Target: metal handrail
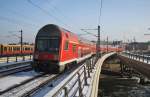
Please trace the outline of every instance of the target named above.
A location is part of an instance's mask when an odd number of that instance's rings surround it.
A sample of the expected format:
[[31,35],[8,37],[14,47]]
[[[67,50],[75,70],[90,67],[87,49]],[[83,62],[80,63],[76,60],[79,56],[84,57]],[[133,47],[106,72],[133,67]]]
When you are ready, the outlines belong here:
[[[94,62],[89,61],[89,59],[85,61],[86,63],[85,65],[85,63],[74,73],[72,77],[70,77],[68,81],[55,93],[54,94],[52,97],[58,97],[56,96],[60,95],[61,92],[64,91],[64,97],[69,97],[69,95],[69,94],[73,88],[75,89],[74,92],[71,94],[70,95],[72,95],[72,97],[75,97],[78,91],[79,95],[79,97],[83,97],[83,93],[82,92],[84,91],[82,91],[84,87],[84,86],[88,85],[87,81],[88,77],[90,77],[88,73],[90,73],[93,71],[91,70],[93,66],[94,66],[96,65],[92,64]],[[77,78],[72,85],[71,87],[70,85],[69,89],[67,86],[69,83],[74,77],[78,77]],[[74,87],[77,85],[77,87],[75,88]],[[82,76],[84,77],[81,77]]]
[[[51,97],[61,97],[59,96],[68,97],[84,97],[85,95],[85,91],[83,90],[87,90],[85,88],[85,86],[88,86],[89,89],[87,94],[86,95],[86,96],[93,97],[97,97],[95,93],[98,93],[95,91],[98,91],[99,75],[100,75],[101,67],[104,61],[109,57],[117,53],[110,53],[105,55],[99,60],[94,57],[94,58],[89,60],[89,59],[86,60],[84,64],[75,70],[71,75],[66,78],[65,82],[59,85],[57,86],[59,87],[54,88],[52,92],[51,92],[46,96]],[[88,83],[89,78],[91,79],[90,83]],[[92,95],[90,94],[94,94],[94,96]],[[95,60],[95,62],[92,61]],[[97,61],[98,60],[98,63]],[[92,74],[94,75],[91,75]]]
[[123,54],[132,59],[133,59],[144,62],[145,64],[145,60],[147,64],[148,63],[150,62],[150,56],[142,54],[137,54],[129,52],[123,52]]

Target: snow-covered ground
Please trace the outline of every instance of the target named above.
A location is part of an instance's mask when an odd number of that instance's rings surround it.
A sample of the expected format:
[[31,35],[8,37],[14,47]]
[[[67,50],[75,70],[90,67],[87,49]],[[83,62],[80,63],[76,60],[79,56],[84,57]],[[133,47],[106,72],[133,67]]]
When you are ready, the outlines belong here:
[[50,80],[51,79],[57,75],[54,74],[50,75],[48,74],[43,76],[42,76],[35,79],[23,85],[21,85],[21,86],[14,89],[8,92],[3,94],[3,95],[0,96],[4,97],[22,97],[23,95],[27,95],[27,93],[34,89],[45,82]]
[[28,71],[26,72],[21,72],[17,73],[4,77],[0,78],[0,91],[6,90],[8,88],[14,85],[19,84],[22,82],[35,76],[38,75],[36,72],[32,71]]

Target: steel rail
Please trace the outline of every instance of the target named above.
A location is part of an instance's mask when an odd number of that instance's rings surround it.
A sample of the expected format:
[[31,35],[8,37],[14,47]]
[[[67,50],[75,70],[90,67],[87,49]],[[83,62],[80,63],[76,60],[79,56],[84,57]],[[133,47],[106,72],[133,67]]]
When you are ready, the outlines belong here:
[[18,65],[31,63],[33,61],[31,60],[29,61],[25,61],[12,63],[5,64],[1,64],[0,66],[0,70],[5,69],[6,69],[18,66]]
[[16,73],[27,70],[31,70],[32,68],[30,64],[27,65],[19,66],[12,68],[4,70],[1,70],[0,73],[0,78],[3,77]]
[[25,84],[31,81],[40,77],[44,75],[45,74],[40,74],[38,75],[33,77],[29,79],[23,81],[19,84],[16,84],[6,89],[7,90],[0,91],[0,95],[2,95],[7,92],[11,91],[13,89],[20,87],[20,86]]
[[26,70],[31,70],[32,69],[31,62],[33,61],[27,61],[29,62],[24,62],[20,63],[22,62],[14,64],[5,66],[2,66],[0,69],[0,78],[6,76],[10,75],[11,74],[12,74]]
[[57,74],[56,75],[49,79],[44,82],[38,86],[27,92],[22,95],[21,97],[30,97],[34,94],[45,86],[49,83],[56,79],[61,75]]
[[38,89],[45,85],[46,84],[54,79],[60,75],[55,74],[57,75],[53,74],[54,75],[44,74],[43,74],[38,76],[37,76],[26,81],[18,85],[14,86],[7,90],[2,93],[1,94],[0,96],[5,96],[3,97],[8,96],[8,97],[10,96],[12,97],[13,96],[17,97],[15,96],[24,97],[28,97]]

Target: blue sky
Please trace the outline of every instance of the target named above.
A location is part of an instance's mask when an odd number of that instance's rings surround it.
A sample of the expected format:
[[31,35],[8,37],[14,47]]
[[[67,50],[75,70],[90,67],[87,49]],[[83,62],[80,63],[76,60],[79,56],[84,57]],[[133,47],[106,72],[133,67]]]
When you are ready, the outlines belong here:
[[[26,0],[0,0],[0,43],[6,43],[17,42],[20,40],[19,39],[8,32],[13,31],[17,31],[21,29],[23,29],[24,37],[24,41],[29,42],[34,42],[35,36],[40,28],[45,25],[47,24],[51,24],[51,23],[59,25],[77,34],[81,34],[85,33],[79,29],[83,29],[90,28],[90,29],[97,28],[98,22],[99,8],[100,4],[100,0],[31,0],[33,4],[37,5],[38,6],[46,11],[47,12],[44,12],[38,8],[34,6]],[[133,40],[133,37],[135,37],[137,41],[146,41],[150,40],[150,36],[144,36],[144,33],[150,33],[150,30],[147,29],[150,28],[150,0],[103,0],[102,16],[101,19],[102,39],[106,39],[107,35],[109,38],[109,40],[125,40],[123,41]],[[96,38],[90,35],[85,35],[84,37],[91,40],[96,39]],[[20,35],[19,34],[18,32],[13,32],[11,33]],[[91,31],[91,33],[98,33],[95,31]]]

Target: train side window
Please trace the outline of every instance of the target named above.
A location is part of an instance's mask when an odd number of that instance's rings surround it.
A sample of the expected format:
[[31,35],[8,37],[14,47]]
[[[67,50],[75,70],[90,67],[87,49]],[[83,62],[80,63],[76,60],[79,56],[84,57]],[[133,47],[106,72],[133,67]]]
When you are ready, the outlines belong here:
[[9,51],[11,51],[11,47],[9,47]]
[[7,51],[7,47],[4,47],[4,51]]
[[15,51],[18,49],[15,47],[12,49]]
[[25,48],[25,52],[27,49],[28,48]]
[[0,45],[0,54],[2,54],[2,45]]
[[68,50],[69,47],[69,43],[68,39],[65,43],[64,50]]
[[21,48],[17,47],[17,51],[21,50],[19,49]]
[[72,47],[73,52],[76,52],[76,44],[73,44],[73,49]]

